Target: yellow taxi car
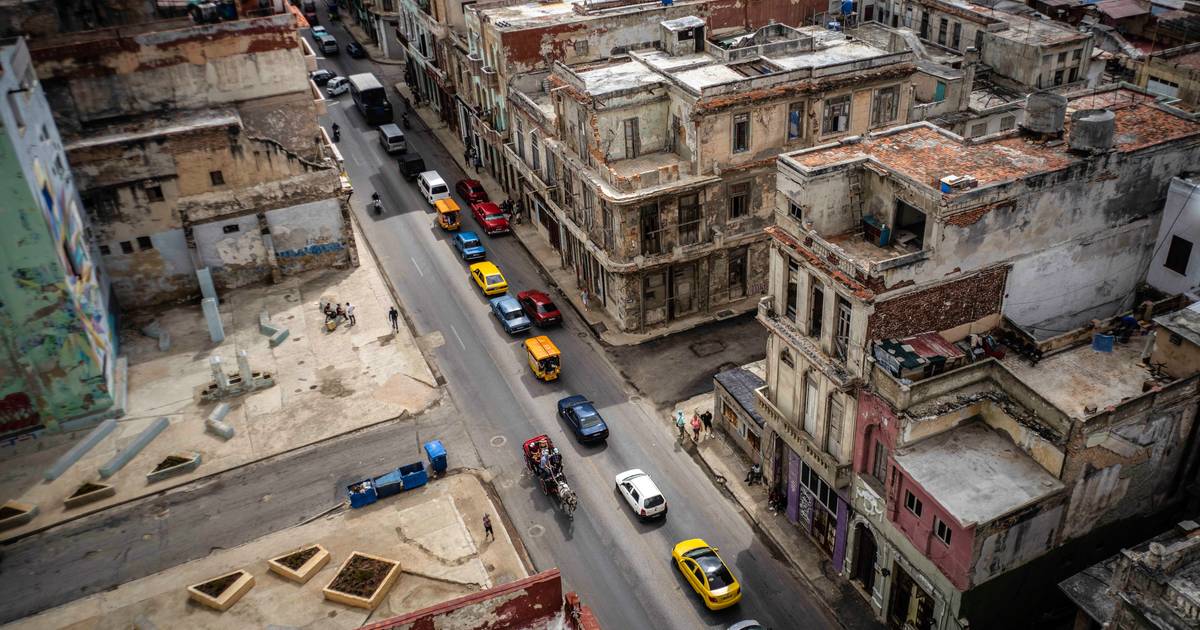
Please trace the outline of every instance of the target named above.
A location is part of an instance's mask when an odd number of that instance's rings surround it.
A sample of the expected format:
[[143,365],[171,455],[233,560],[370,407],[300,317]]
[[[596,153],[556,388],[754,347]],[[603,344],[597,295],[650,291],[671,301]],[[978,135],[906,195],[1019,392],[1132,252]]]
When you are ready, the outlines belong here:
[[493,263],[489,261],[486,261],[474,264],[469,267],[470,274],[474,281],[485,295],[492,295],[503,294],[508,290],[508,285],[499,268]]
[[689,539],[679,543],[673,548],[672,557],[677,566],[691,586],[702,598],[706,607],[711,610],[720,610],[738,603],[742,596],[740,584],[732,574],[717,553],[719,549],[709,546],[703,539]]

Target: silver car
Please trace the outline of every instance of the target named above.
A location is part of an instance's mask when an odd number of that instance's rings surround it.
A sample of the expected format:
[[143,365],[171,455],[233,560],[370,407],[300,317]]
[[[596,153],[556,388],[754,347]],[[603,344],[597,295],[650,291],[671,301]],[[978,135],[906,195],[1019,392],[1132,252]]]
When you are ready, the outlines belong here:
[[498,319],[507,333],[514,334],[526,331],[531,327],[531,323],[516,299],[506,294],[505,295],[493,298],[489,301],[493,315]]

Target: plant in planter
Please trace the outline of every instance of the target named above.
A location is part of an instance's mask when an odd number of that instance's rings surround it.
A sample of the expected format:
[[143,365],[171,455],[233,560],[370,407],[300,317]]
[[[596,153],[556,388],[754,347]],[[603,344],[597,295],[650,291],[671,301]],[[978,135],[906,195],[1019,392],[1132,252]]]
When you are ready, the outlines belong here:
[[341,565],[333,578],[323,590],[326,599],[352,606],[369,609],[374,609],[380,604],[400,574],[400,562],[356,551]]
[[331,555],[324,547],[318,544],[312,544],[268,561],[269,566],[272,571],[290,580],[303,584],[307,581],[329,562]]
[[38,514],[38,507],[33,504],[29,504],[10,500],[0,505],[0,530],[21,526],[31,521]]
[[192,471],[201,464],[201,458],[199,453],[174,453],[163,459],[151,472],[147,474],[147,482],[154,482],[172,476]]
[[112,485],[96,482],[85,482],[73,493],[64,500],[64,505],[68,508],[72,508],[113,496],[115,493],[115,489]]
[[188,586],[187,590],[190,599],[221,612],[227,610],[245,595],[254,585],[255,581],[252,575],[243,570],[239,570],[228,574],[222,575],[201,583]]

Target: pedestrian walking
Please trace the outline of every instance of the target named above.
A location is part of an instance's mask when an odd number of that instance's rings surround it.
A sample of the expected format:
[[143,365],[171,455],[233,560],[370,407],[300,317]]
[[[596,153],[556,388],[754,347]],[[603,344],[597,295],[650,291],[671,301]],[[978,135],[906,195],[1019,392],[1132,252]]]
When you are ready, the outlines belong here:
[[393,304],[388,313],[388,316],[392,329],[394,333],[398,333],[398,318],[399,314],[397,310]]
[[590,311],[589,296],[588,292],[585,288],[581,292],[581,301],[585,311]]
[[704,426],[706,433],[711,437],[712,431],[712,423],[713,415],[711,411],[706,411],[699,416]]
[[675,422],[679,435],[680,440],[684,439],[686,435],[686,428],[685,430],[686,422],[682,410],[676,410],[675,415]]
[[492,523],[489,515],[485,513],[483,517],[483,524],[485,532],[485,538],[494,540],[494,535]]
[[693,438],[695,442],[699,442],[700,436],[701,422],[699,417],[698,410],[696,410],[693,415],[691,422],[691,426],[693,433]]
[[356,307],[347,301],[345,309],[345,313],[351,327],[356,324],[356,319],[354,313]]

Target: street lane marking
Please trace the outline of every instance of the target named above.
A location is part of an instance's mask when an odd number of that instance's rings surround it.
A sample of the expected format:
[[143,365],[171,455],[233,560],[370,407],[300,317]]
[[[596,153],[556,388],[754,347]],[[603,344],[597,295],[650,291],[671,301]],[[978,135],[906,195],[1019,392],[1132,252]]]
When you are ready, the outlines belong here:
[[451,325],[451,329],[459,344],[463,351],[466,351],[465,345],[459,334],[453,325]]
[[410,259],[420,275],[423,277],[423,272],[420,267],[415,258],[410,256]]

